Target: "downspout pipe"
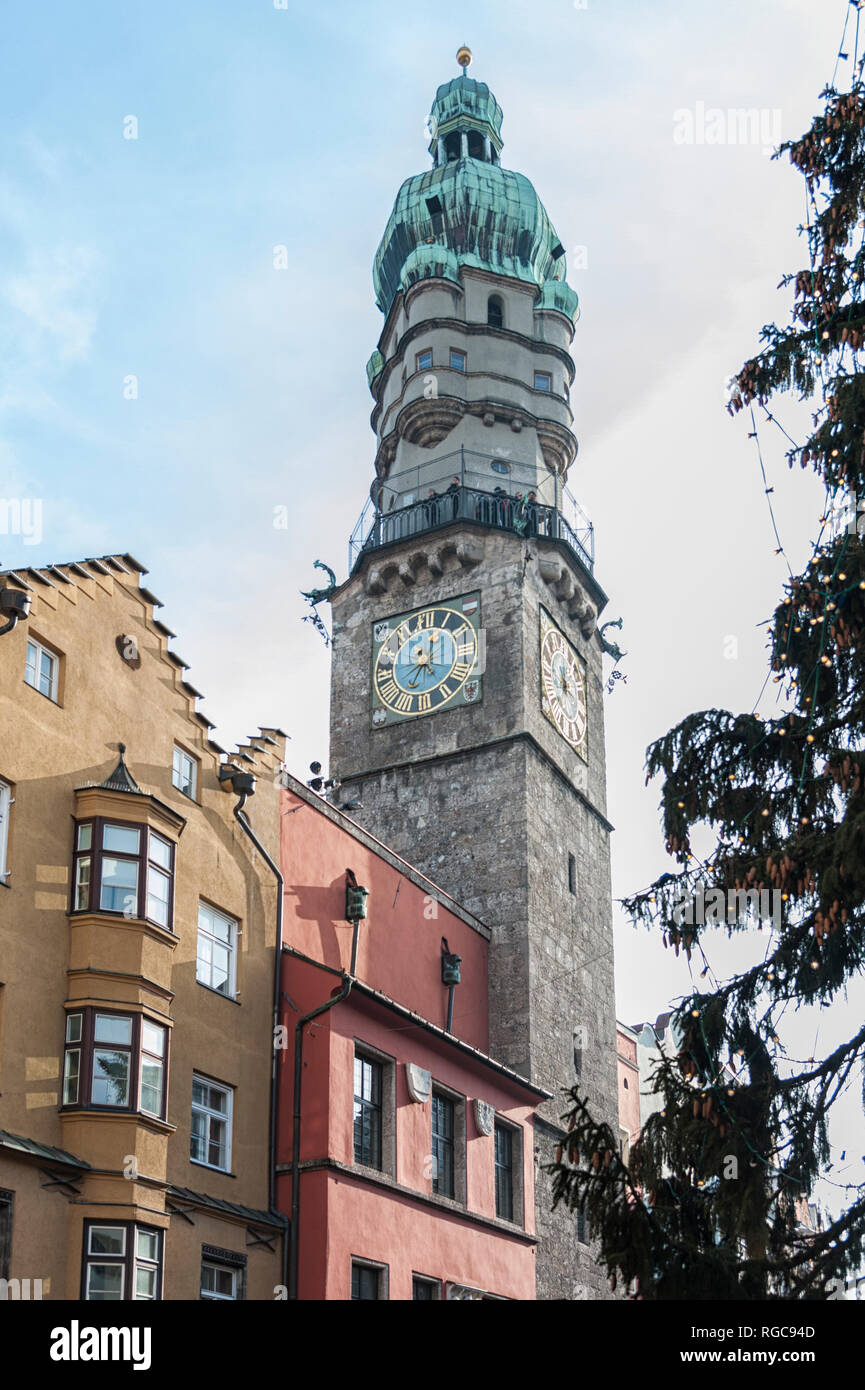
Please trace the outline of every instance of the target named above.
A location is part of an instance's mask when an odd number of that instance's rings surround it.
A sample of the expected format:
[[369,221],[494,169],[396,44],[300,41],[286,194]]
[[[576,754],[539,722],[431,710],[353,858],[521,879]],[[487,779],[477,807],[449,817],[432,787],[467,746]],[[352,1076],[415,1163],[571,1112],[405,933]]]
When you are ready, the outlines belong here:
[[350,972],[344,973],[342,987],[325,1002],[299,1019],[295,1031],[294,1068],[294,1092],[291,1176],[292,1187],[289,1244],[288,1300],[298,1300],[298,1272],[299,1250],[301,1122],[301,1101],[303,1054],[303,1030],[306,1025],[348,998],[355,980],[360,920],[356,919],[352,922],[353,930]]
[[[269,1211],[279,1218],[284,1228],[285,1218],[276,1208],[276,1170],[278,1074],[276,1040],[279,1017],[283,930],[284,879],[280,870],[254,832],[244,810],[245,803],[254,790],[253,785],[244,785],[233,811],[236,820],[273,873],[277,883],[276,936],[273,999],[273,1025],[271,1037],[272,1064],[271,1069],[269,1132]],[[282,1284],[287,1285],[287,1241],[283,1229],[282,1252]],[[238,779],[247,776],[240,772]]]

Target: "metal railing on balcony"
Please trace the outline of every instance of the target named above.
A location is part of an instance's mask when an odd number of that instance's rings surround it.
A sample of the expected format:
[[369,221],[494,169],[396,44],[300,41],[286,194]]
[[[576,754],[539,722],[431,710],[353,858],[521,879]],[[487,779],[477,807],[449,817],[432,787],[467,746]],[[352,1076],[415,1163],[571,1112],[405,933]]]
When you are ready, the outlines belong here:
[[[535,536],[563,541],[591,574],[594,564],[594,527],[571,493],[550,475],[539,487],[534,466],[463,450],[435,458],[389,479],[378,487],[378,504],[370,497],[362,511],[349,540],[349,573],[364,553],[464,520],[528,537]],[[431,476],[441,479],[446,461],[453,467],[452,481],[443,493],[426,486]]]

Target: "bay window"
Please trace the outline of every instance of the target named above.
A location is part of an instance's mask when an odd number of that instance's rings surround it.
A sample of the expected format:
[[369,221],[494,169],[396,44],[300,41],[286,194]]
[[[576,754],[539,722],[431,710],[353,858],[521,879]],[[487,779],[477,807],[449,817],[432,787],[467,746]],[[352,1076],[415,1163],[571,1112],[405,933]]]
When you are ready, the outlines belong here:
[[167,1048],[167,1029],[138,1014],[124,1014],[89,1008],[67,1015],[63,1080],[63,1106],[134,1111],[163,1119],[165,1115]]
[[133,1019],[128,1017],[96,1013],[94,1018],[90,1100],[93,1106],[112,1106],[128,1108],[130,1095],[129,1089],[131,1072]]
[[150,921],[168,930],[172,928],[174,860],[175,849],[173,843],[145,825],[116,822],[98,818],[76,824],[72,882],[72,912],[101,912]]
[[162,1230],[127,1222],[106,1223],[88,1220],[84,1224],[84,1262],[82,1298],[89,1301],[155,1301],[161,1298],[162,1248]]

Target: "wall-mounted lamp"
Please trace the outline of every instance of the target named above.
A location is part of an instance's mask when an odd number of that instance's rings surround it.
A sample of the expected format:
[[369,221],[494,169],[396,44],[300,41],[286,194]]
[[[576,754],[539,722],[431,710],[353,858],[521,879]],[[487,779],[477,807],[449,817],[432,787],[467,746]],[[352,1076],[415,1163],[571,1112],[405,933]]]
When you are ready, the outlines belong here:
[[455,986],[461,982],[460,967],[462,958],[457,953],[451,953],[447,939],[443,937],[441,943],[441,961],[442,983],[448,986]]
[[345,919],[352,924],[367,917],[367,908],[366,901],[369,895],[369,890],[365,887],[358,884],[354,872],[350,869],[346,869],[346,876]]
[[0,616],[8,615],[8,620],[0,629],[0,635],[12,630],[20,619],[28,617],[31,607],[32,595],[26,592],[8,587],[4,587],[0,592]]
[[442,983],[449,988],[448,998],[446,1032],[452,1032],[454,993],[455,988],[461,981],[460,967],[462,958],[457,954],[450,951],[449,944],[446,938],[441,937],[441,973]]

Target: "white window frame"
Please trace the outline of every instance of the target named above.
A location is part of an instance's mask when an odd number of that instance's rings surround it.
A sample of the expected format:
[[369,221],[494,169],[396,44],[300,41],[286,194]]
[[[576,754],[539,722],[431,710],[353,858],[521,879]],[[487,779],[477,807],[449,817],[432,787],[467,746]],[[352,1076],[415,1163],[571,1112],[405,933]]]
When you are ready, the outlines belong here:
[[[126,1291],[126,1272],[128,1228],[125,1224],[115,1226],[108,1222],[99,1225],[92,1223],[88,1230],[88,1242],[85,1256],[86,1272],[84,1297],[86,1301],[125,1301]],[[118,1267],[121,1273],[120,1290],[117,1299],[91,1299],[91,1275],[94,1269],[101,1267]],[[119,1231],[122,1236],[122,1250],[115,1255],[106,1255],[102,1252],[93,1252],[92,1247],[93,1234],[100,1229]]]
[[[158,1231],[136,1225],[134,1232],[134,1245],[132,1253],[132,1301],[157,1301],[160,1288],[162,1242]],[[146,1295],[138,1292],[138,1275],[141,1270],[154,1275],[154,1295]],[[155,1237],[157,1254],[153,1257],[142,1255],[139,1248],[141,1235]]]
[[[25,657],[25,682],[37,691],[58,704],[60,659],[59,655],[32,636],[28,636]],[[40,669],[42,656],[48,657],[50,669],[49,691],[42,690],[40,683]],[[31,681],[28,677],[28,671],[31,665],[29,658],[31,648],[35,651],[36,657],[33,667],[35,679]]]
[[[83,1048],[83,1013],[70,1013],[66,1017],[64,1067],[63,1077],[62,1105],[78,1105],[81,1088],[81,1055]],[[75,1061],[75,1071],[73,1079],[72,1064],[73,1057]],[[71,1093],[71,1084],[74,1078],[74,1094]],[[69,1047],[70,1044],[78,1043],[78,1047]]]
[[[196,958],[196,981],[226,998],[237,999],[237,954],[239,935],[239,925],[237,920],[206,902],[200,899],[198,913],[197,945]],[[199,955],[198,948],[202,935],[213,943],[227,950],[229,957],[228,987],[226,991],[221,990],[206,979],[202,979],[199,973]],[[212,918],[218,918],[229,926],[229,943],[224,942],[210,930],[202,925],[202,914],[208,915]],[[212,972],[212,958],[208,965]]]
[[[139,1029],[138,1066],[138,1109],[140,1113],[152,1115],[157,1118],[161,1118],[165,1110],[166,1091],[167,1039],[167,1030],[162,1026],[153,1022],[142,1014]],[[151,1109],[145,1106],[143,1098],[145,1085],[153,1086],[152,1082],[146,1083],[144,1078],[145,1056],[150,1065],[159,1069],[159,1103],[157,1109]],[[144,1031],[145,1027],[149,1027],[161,1036],[161,1053],[146,1047]]]
[[9,823],[13,801],[11,785],[0,779],[0,882],[5,882],[8,875],[8,857]]
[[[107,1222],[91,1222],[88,1229],[87,1245],[84,1256],[85,1262],[84,1301],[156,1301],[161,1298],[162,1256],[164,1246],[162,1234],[158,1229],[133,1223],[115,1223]],[[120,1290],[116,1299],[91,1299],[91,1278],[93,1270],[100,1267],[118,1267],[121,1273]],[[122,1250],[116,1254],[106,1255],[92,1250],[93,1233],[98,1230],[118,1231],[122,1236]],[[154,1295],[138,1293],[138,1274],[141,1270],[153,1275]],[[156,1256],[141,1255],[139,1243],[142,1236],[156,1238]]]
[[[190,1161],[199,1165],[208,1167],[215,1171],[231,1172],[233,1129],[233,1110],[234,1092],[233,1088],[199,1073],[193,1072],[193,1098],[191,1102],[191,1112],[199,1112],[207,1118],[207,1125],[205,1141],[205,1153],[210,1147],[210,1118],[215,1118],[226,1125],[225,1164],[221,1165],[211,1163],[204,1159],[190,1157]],[[225,1094],[227,1098],[227,1104],[225,1112],[216,1111],[194,1099],[194,1086],[196,1081],[208,1087],[213,1088]]]
[[222,1263],[210,1258],[203,1258],[201,1265],[201,1276],[206,1268],[229,1274],[232,1280],[232,1294],[224,1294],[211,1290],[205,1290],[200,1277],[200,1301],[239,1301],[239,1276],[242,1271],[238,1267]]
[[[198,783],[198,762],[197,758],[176,742],[173,746],[172,771],[172,785],[184,795],[193,801],[197,799]],[[183,776],[183,761],[188,762],[190,769],[190,777],[189,781],[191,790],[187,791],[179,779]]]

